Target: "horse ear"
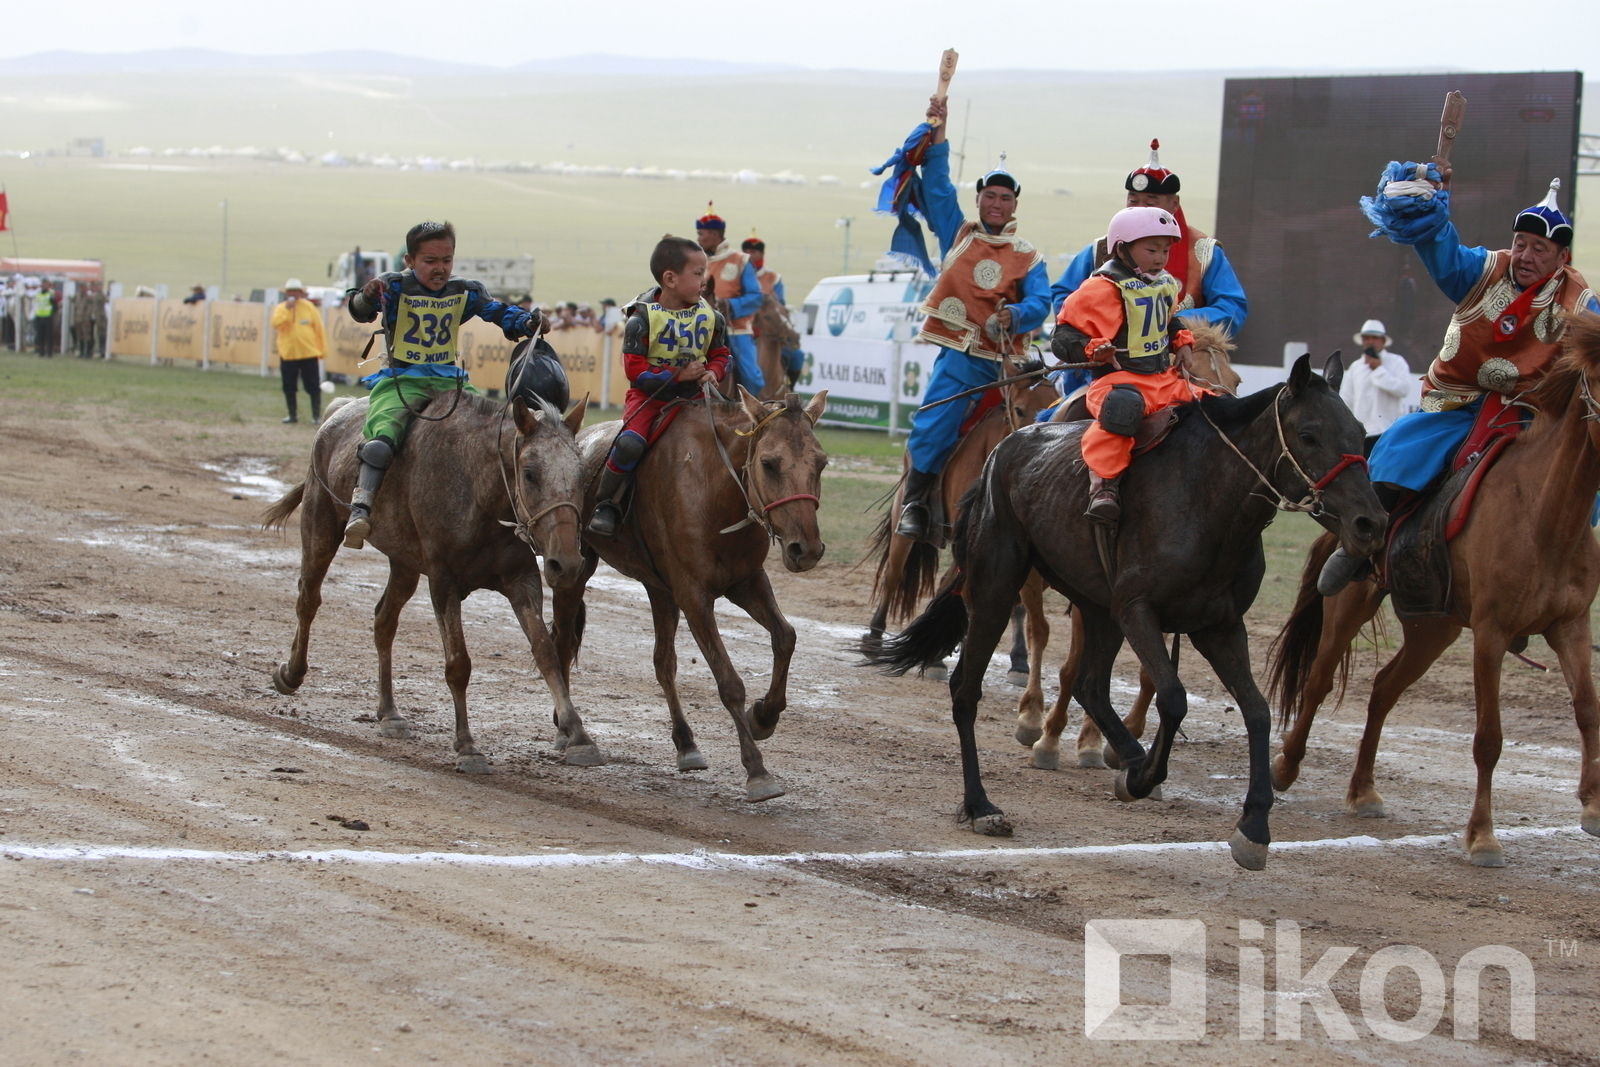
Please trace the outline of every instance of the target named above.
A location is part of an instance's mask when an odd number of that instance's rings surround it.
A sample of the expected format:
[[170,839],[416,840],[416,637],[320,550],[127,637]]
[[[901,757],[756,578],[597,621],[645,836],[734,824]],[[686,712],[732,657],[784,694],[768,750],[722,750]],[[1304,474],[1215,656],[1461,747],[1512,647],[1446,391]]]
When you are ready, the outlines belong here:
[[1324,365],[1323,374],[1330,388],[1337,392],[1341,386],[1344,370],[1344,365],[1342,361],[1342,350],[1335,350],[1328,358]]
[[1294,363],[1288,380],[1288,388],[1291,395],[1303,391],[1309,382],[1312,373],[1309,352],[1301,355]]
[[760,400],[750,393],[741,383],[737,387],[740,400],[753,423],[758,423],[766,416],[766,411]]
[[817,393],[807,405],[804,411],[811,423],[815,425],[826,410],[828,391],[824,389]]
[[565,425],[575,436],[582,427],[590,395],[586,392],[583,397],[569,409],[564,418]]
[[538,423],[537,413],[531,409],[524,399],[519,396],[513,399],[511,409],[514,422],[519,432],[525,436],[534,432]]

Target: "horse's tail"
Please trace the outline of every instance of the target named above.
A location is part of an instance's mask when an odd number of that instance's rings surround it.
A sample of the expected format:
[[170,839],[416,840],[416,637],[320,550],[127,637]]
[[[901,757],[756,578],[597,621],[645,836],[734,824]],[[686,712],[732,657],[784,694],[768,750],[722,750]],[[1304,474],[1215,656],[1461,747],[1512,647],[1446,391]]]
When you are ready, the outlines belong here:
[[294,486],[281,498],[265,510],[262,516],[262,527],[269,530],[281,527],[287,519],[302,503],[305,492],[305,481]]
[[880,667],[887,674],[902,675],[913,669],[919,669],[937,664],[954,650],[966,633],[967,611],[962,594],[964,575],[960,570],[953,570],[950,576],[922,613],[898,635],[884,639],[879,650],[868,654],[867,663]]
[[938,549],[931,544],[920,541],[912,541],[898,573],[890,573],[889,564],[892,555],[894,508],[888,507],[868,543],[868,554],[877,553],[878,559],[872,594],[874,603],[883,603],[888,621],[898,621],[909,617],[923,599],[933,592],[937,575]]
[[[1335,534],[1324,533],[1311,545],[1302,573],[1296,601],[1288,619],[1270,647],[1268,658],[1268,699],[1279,707],[1279,729],[1284,730],[1297,719],[1303,710],[1306,682],[1318,652],[1324,623],[1323,597],[1317,591],[1316,586],[1322,567],[1337,546]],[[1347,682],[1352,650],[1346,648],[1339,662],[1336,674],[1337,700],[1342,699]]]

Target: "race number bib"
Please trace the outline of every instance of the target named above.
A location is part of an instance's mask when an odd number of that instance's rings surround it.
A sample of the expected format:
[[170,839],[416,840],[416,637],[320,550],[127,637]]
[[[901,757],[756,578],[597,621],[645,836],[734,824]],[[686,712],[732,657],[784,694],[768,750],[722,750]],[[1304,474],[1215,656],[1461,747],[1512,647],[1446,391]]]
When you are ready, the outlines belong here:
[[457,350],[457,334],[465,312],[467,293],[436,297],[402,293],[396,318],[392,358],[411,364],[446,364],[455,362]]
[[1168,346],[1168,326],[1178,288],[1176,280],[1169,277],[1165,282],[1153,285],[1136,278],[1126,279],[1117,283],[1122,293],[1127,330],[1127,353],[1130,358],[1153,356],[1165,352]]
[[714,313],[709,305],[702,299],[698,304],[682,310],[669,310],[657,303],[649,304],[648,311],[650,345],[646,355],[647,361],[654,366],[684,366],[707,356],[715,324]]

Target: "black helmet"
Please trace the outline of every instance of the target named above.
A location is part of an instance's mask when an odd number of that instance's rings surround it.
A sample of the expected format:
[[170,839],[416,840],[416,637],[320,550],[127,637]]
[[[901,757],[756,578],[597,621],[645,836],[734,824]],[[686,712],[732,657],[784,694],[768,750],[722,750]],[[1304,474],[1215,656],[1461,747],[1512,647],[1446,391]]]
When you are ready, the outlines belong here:
[[505,395],[508,402],[519,396],[532,405],[536,396],[542,398],[564,413],[570,404],[569,384],[563,367],[554,349],[542,338],[521,340],[513,350],[505,384]]

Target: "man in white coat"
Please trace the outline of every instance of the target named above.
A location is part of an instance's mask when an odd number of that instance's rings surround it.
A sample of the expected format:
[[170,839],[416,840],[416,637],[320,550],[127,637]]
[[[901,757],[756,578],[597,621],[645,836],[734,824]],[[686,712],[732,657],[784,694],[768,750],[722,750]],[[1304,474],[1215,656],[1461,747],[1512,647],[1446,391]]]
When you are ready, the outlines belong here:
[[1382,321],[1372,319],[1365,322],[1354,340],[1362,346],[1362,355],[1345,370],[1340,392],[1342,398],[1364,427],[1367,435],[1366,451],[1370,453],[1373,441],[1402,414],[1415,408],[1419,394],[1419,377],[1411,371],[1404,357],[1386,348],[1389,339]]

